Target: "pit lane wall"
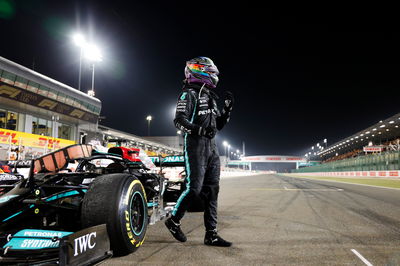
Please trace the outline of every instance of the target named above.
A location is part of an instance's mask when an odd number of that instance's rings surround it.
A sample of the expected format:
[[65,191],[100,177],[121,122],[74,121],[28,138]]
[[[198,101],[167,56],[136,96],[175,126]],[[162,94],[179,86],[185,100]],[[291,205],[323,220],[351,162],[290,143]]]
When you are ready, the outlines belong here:
[[393,170],[389,171],[354,171],[332,172],[308,172],[296,173],[292,173],[289,175],[300,176],[305,176],[326,177],[336,177],[367,178],[377,178],[396,179],[400,179],[400,170]]
[[[1,128],[0,129],[0,161],[10,161],[19,159],[24,160],[28,160],[36,158],[48,153],[65,147],[71,145],[76,144],[76,141],[70,140],[35,134]],[[166,153],[144,150],[148,156],[168,156]],[[107,147],[108,148],[116,146],[116,143],[109,143]]]
[[274,171],[258,171],[244,170],[236,169],[224,168],[226,169],[221,170],[220,177],[221,175],[221,178],[237,177],[244,176],[252,176],[262,174],[270,174],[277,173]]

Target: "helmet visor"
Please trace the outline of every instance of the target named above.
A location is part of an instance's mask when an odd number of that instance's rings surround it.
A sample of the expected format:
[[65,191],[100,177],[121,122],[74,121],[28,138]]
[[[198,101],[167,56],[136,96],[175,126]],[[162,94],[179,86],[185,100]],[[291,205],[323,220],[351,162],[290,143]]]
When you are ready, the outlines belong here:
[[204,72],[205,72],[211,75],[211,74],[218,75],[219,73],[219,72],[218,68],[214,65],[207,65],[205,66],[204,67]]

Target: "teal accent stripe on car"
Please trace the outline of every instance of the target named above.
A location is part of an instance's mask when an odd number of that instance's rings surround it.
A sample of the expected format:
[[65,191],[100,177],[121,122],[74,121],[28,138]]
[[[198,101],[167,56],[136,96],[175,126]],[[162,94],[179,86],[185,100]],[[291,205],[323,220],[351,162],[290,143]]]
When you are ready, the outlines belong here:
[[3,222],[4,222],[18,215],[24,211],[20,211],[16,213],[3,220]]
[[[76,190],[72,190],[72,191],[63,192],[45,199],[46,202],[52,201],[58,199],[67,197],[77,195],[80,193]],[[5,222],[27,210],[27,209],[23,210],[22,210],[8,217],[1,222]],[[87,189],[82,189],[82,190],[85,194],[87,191]],[[28,207],[31,208],[35,205],[33,204],[32,204]]]
[[[76,190],[72,190],[72,191],[63,192],[45,199],[45,201],[51,201],[62,198],[72,196],[77,195],[80,193]],[[87,190],[85,189],[81,190],[86,193]]]
[[[4,222],[20,214],[24,211],[26,210],[21,210],[23,211],[20,211],[10,216],[2,221],[3,222]],[[31,208],[35,207],[34,206],[34,204],[32,204],[28,207]]]

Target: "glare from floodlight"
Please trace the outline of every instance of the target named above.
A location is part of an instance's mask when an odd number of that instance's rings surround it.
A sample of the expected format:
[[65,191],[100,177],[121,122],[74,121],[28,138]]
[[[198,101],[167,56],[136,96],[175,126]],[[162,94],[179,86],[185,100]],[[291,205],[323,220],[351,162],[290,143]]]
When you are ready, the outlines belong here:
[[103,60],[103,58],[100,49],[96,46],[92,44],[89,44],[85,46],[84,52],[85,58],[93,62],[99,62]]
[[227,147],[229,145],[227,141],[223,141],[223,146]]
[[74,43],[79,47],[84,47],[86,43],[85,39],[83,35],[79,33],[75,33],[72,38],[73,38]]

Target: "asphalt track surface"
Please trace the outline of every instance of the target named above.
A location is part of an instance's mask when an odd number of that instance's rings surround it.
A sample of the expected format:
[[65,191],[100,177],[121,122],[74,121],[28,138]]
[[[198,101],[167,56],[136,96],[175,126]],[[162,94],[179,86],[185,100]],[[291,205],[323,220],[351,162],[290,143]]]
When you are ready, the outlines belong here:
[[103,265],[314,265],[400,265],[400,190],[298,178],[275,175],[258,175],[253,176],[229,178],[221,180],[221,188],[219,200],[219,233],[226,239],[235,242],[231,248],[211,247],[203,245],[204,231],[202,213],[188,213],[182,221],[182,229],[187,233],[188,241],[182,244],[174,240],[162,222],[149,226],[146,239],[142,247],[136,252],[128,256],[110,259]]

